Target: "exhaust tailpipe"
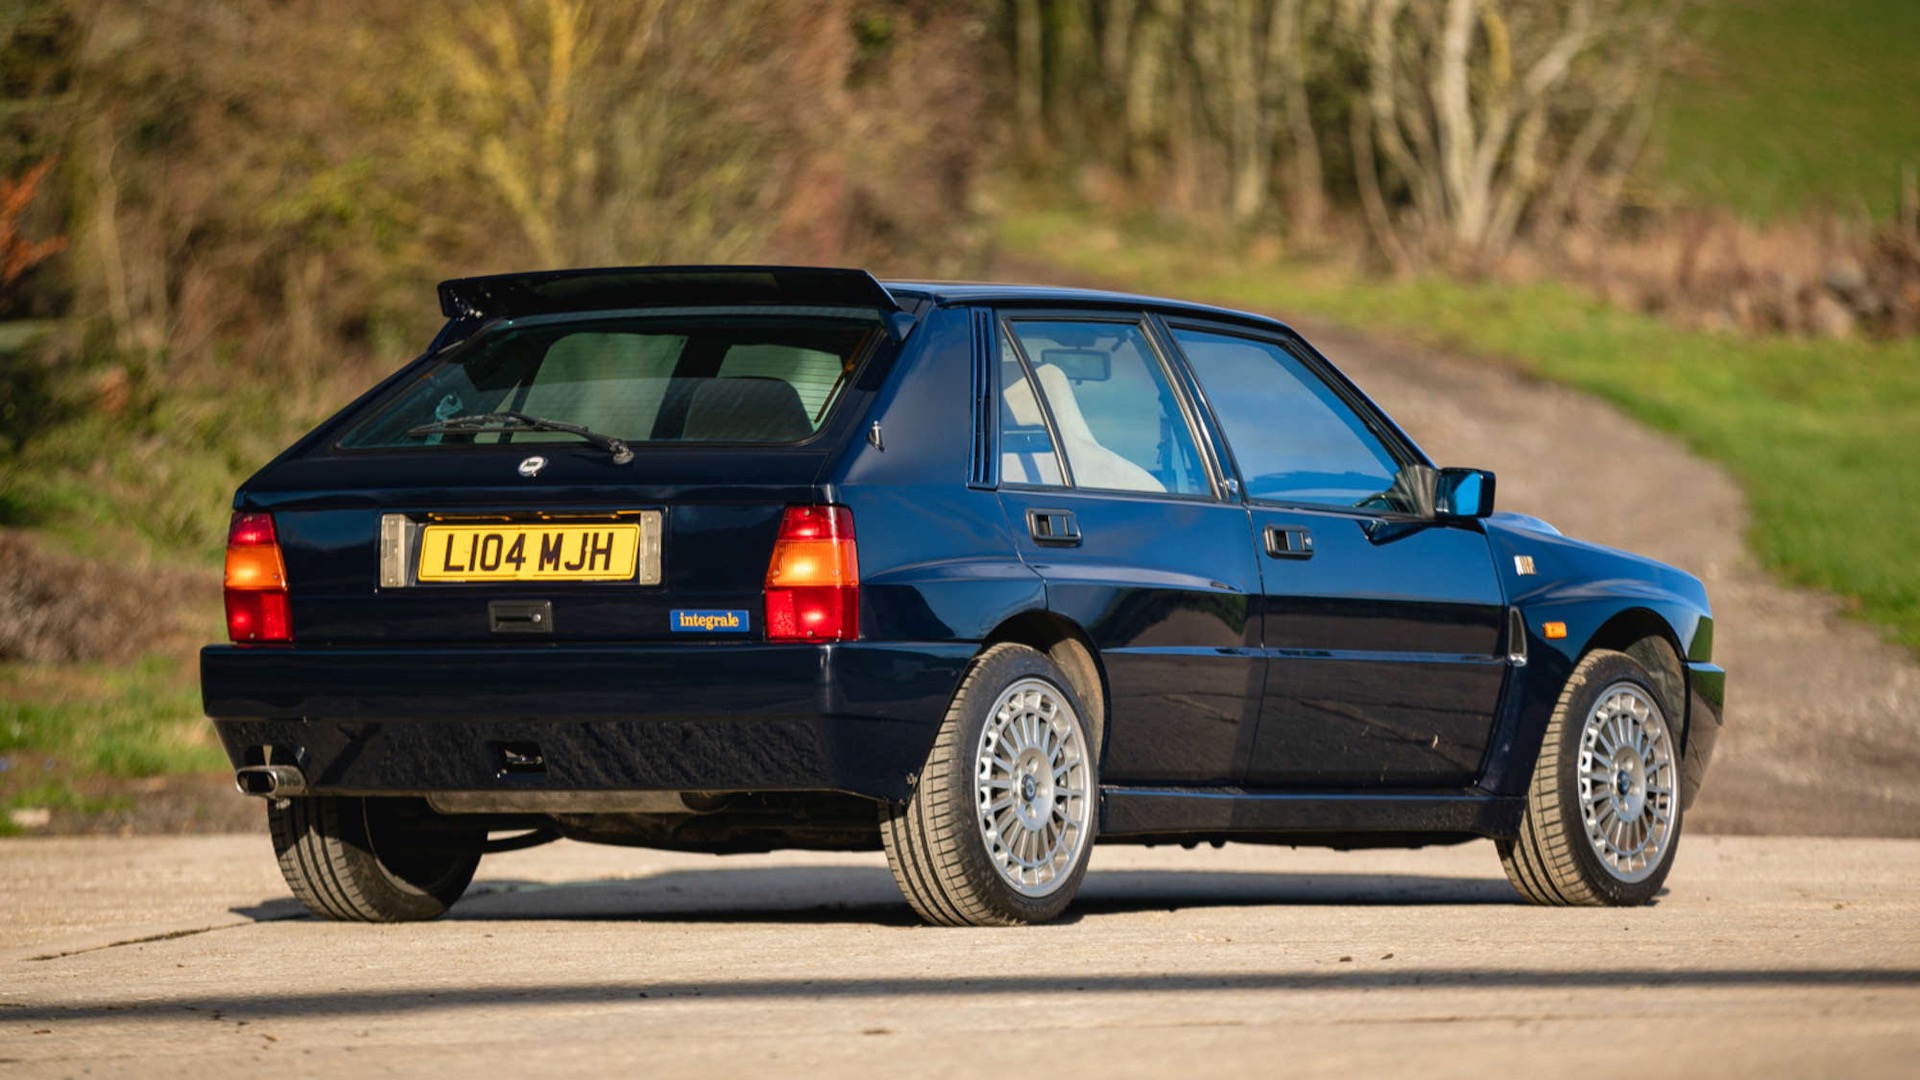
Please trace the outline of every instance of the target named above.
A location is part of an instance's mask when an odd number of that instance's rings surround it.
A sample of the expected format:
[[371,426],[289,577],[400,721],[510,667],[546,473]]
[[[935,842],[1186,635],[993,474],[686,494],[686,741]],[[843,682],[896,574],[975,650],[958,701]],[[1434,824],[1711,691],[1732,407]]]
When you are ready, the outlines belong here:
[[277,798],[306,794],[307,783],[303,773],[297,766],[286,765],[243,766],[237,770],[235,776],[236,787],[242,794],[266,798]]

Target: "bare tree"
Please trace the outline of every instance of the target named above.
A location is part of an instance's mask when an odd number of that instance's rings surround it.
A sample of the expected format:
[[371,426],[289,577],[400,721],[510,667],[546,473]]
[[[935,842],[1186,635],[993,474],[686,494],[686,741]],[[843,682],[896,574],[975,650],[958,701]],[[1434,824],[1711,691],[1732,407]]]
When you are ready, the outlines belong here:
[[1590,177],[1595,154],[1609,147],[1612,166],[1629,168],[1645,130],[1616,123],[1621,111],[1645,96],[1661,43],[1672,29],[1676,0],[1656,4],[1614,0],[1361,0],[1348,9],[1348,28],[1364,45],[1372,139],[1380,152],[1380,181],[1405,188],[1414,213],[1410,224],[1394,223],[1399,239],[1419,249],[1470,258],[1497,256],[1510,246],[1527,212],[1543,202],[1563,212],[1575,193]]
[[[1096,6],[1083,0],[1010,0],[1016,47],[1016,96],[1022,121],[1047,124],[1050,146],[1081,161],[1104,153],[1152,197],[1211,206],[1236,225],[1255,221],[1280,200],[1289,234],[1303,244],[1320,234],[1330,199],[1327,155],[1331,150],[1380,249],[1396,264],[1442,256],[1472,260],[1499,256],[1531,221],[1546,235],[1573,214],[1609,211],[1645,137],[1650,98],[1681,0],[1121,0]],[[1125,138],[1084,140],[1086,134],[1118,129]]]
[[655,0],[612,5],[581,0],[493,0],[444,17],[427,35],[448,81],[447,115],[429,117],[434,138],[467,142],[455,160],[468,161],[506,206],[540,260],[549,265],[655,257],[698,236],[698,246],[719,256],[741,247],[754,233],[753,215],[718,212],[720,207],[751,207],[764,180],[765,155],[753,155],[752,140],[700,120],[703,102],[711,108],[715,66],[757,56],[753,36],[764,24],[750,4],[714,4],[696,8]]
[[1318,241],[1325,215],[1327,200],[1320,141],[1312,120],[1308,78],[1311,44],[1316,26],[1326,21],[1332,12],[1327,4],[1315,4],[1310,12],[1301,0],[1281,0],[1273,6],[1269,32],[1267,67],[1277,84],[1289,142],[1289,165],[1286,183],[1289,205],[1288,223],[1295,244],[1310,245]]

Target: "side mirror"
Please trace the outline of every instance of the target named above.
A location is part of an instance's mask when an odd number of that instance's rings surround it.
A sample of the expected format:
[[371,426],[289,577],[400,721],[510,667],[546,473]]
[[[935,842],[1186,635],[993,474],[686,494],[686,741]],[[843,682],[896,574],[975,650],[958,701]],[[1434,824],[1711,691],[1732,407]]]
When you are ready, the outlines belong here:
[[1438,517],[1485,518],[1494,512],[1496,477],[1492,472],[1469,468],[1447,468],[1440,470],[1436,492],[1435,509]]

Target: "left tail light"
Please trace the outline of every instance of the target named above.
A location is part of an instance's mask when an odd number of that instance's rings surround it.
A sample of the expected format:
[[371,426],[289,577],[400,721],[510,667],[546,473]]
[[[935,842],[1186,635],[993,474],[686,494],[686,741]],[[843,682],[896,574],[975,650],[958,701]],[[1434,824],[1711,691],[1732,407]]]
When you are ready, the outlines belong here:
[[271,514],[235,512],[231,520],[225,564],[225,607],[229,636],[234,643],[288,641],[292,639],[285,567]]
[[765,583],[766,625],[769,640],[810,641],[852,640],[858,637],[859,579],[852,513],[846,506],[787,506],[778,532]]

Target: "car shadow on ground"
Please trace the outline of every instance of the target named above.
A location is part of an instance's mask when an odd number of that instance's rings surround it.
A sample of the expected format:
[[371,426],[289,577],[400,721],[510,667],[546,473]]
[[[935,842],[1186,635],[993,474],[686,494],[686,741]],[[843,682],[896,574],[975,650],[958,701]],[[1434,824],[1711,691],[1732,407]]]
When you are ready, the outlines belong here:
[[[477,880],[447,917],[454,921],[521,920],[858,923],[907,926],[916,922],[886,869],[825,865],[678,870],[638,877],[557,882],[538,882],[497,878]],[[1344,906],[1450,906],[1520,903],[1504,879],[1395,874],[1289,873],[1231,871],[1092,870],[1061,923],[1140,911],[1243,906],[1325,905]],[[301,916],[303,909],[290,898],[232,909],[234,913],[262,922]]]
[[19,1027],[90,1020],[126,1024],[180,1019],[184,1012],[244,1023],[288,1017],[376,1017],[385,1020],[468,1009],[521,1010],[538,1007],[648,1007],[688,998],[745,1004],[891,1001],[909,996],[942,997],[1054,994],[1310,993],[1420,990],[1454,1002],[1457,994],[1515,989],[1560,993],[1588,991],[1634,992],[1651,987],[1686,989],[1825,987],[1868,993],[1920,989],[1920,971],[1911,968],[1715,967],[1698,969],[1561,967],[1359,966],[1343,963],[1321,968],[1056,974],[1046,972],[802,977],[719,971],[699,978],[634,978],[536,982],[515,979],[496,985],[442,987],[220,990],[184,986],[179,992],[118,1000],[10,1006],[3,1018]]

